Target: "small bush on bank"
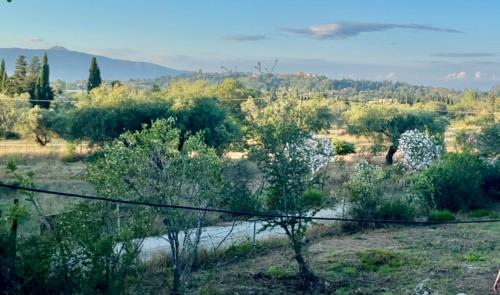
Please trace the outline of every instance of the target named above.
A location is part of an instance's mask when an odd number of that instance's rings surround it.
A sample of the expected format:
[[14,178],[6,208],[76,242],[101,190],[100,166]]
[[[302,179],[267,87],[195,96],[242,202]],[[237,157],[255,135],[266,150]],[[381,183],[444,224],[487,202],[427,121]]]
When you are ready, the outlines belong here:
[[492,190],[490,194],[494,194],[496,184],[492,183],[486,187],[484,186],[487,175],[493,179],[499,175],[498,171],[490,172],[490,166],[479,156],[468,153],[451,153],[446,155],[442,160],[422,172],[414,174],[411,184],[411,189],[417,196],[425,208],[432,209],[447,209],[453,212],[482,208],[488,204],[488,195],[486,190]]
[[498,212],[486,209],[478,209],[467,212],[466,215],[469,217],[475,218],[494,217],[498,216]]
[[438,222],[451,221],[455,220],[455,217],[454,213],[448,210],[433,210],[429,213],[428,217],[428,221]]
[[356,166],[350,179],[347,183],[347,192],[350,204],[350,213],[351,217],[361,219],[409,220],[415,217],[416,208],[408,199],[402,196],[403,189],[401,185],[401,173],[404,173],[397,167],[390,167],[385,169],[365,163],[361,163]]
[[80,159],[79,155],[77,154],[76,149],[77,145],[73,143],[69,143],[69,142],[65,144],[64,149],[60,157],[60,160],[64,162],[70,163],[79,161]]
[[381,203],[378,210],[378,215],[380,219],[391,220],[412,220],[415,216],[415,210],[414,206],[409,203],[408,201],[401,198],[392,198],[388,199],[384,199]]

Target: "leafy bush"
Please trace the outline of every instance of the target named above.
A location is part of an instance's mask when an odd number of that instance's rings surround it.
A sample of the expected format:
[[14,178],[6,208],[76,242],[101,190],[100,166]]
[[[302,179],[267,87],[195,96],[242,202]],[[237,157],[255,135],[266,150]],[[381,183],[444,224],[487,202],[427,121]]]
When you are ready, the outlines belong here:
[[415,206],[407,199],[400,196],[398,189],[399,182],[395,180],[401,178],[400,169],[397,167],[389,167],[385,169],[365,163],[361,163],[355,166],[353,174],[347,183],[347,192],[350,205],[350,213],[353,218],[366,219],[409,220],[413,218],[415,214]]
[[424,206],[430,209],[448,209],[454,212],[484,207],[487,203],[486,196],[483,189],[486,173],[490,167],[478,156],[467,153],[451,153],[446,155],[441,161],[427,169],[417,174],[412,180],[412,189],[422,201]]
[[76,162],[79,160],[79,156],[77,155],[76,150],[77,145],[73,143],[67,142],[64,147],[63,153],[61,154],[60,159],[61,161],[70,163],[72,162]]
[[377,217],[377,208],[382,199],[383,191],[382,183],[384,176],[382,168],[371,165],[367,163],[361,163],[354,166],[354,171],[346,186],[351,207],[350,209],[352,217],[357,218],[372,219]]
[[487,209],[478,209],[467,212],[466,214],[468,217],[477,218],[483,218],[485,217],[496,218],[500,217],[500,212]]
[[377,213],[378,218],[388,220],[411,220],[415,215],[415,207],[406,200],[399,198],[389,198],[382,200]]
[[455,216],[454,213],[448,210],[433,210],[429,213],[428,217],[428,221],[440,222],[449,221],[455,220]]
[[335,139],[333,140],[334,150],[334,154],[337,155],[341,155],[339,156],[345,155],[352,154],[356,153],[355,145],[354,144],[343,140]]

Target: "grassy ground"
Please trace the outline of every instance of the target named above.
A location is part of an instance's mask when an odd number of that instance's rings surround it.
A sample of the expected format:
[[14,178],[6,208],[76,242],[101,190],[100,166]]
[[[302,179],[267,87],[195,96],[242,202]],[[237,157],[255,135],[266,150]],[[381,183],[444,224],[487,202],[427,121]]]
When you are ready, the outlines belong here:
[[[0,156],[0,182],[15,183],[16,179],[6,168],[6,164],[10,161],[14,162],[18,168],[19,173],[25,175],[30,171],[34,173],[34,184],[38,188],[60,191],[66,191],[80,193],[91,193],[92,189],[81,177],[84,169],[84,165],[81,161],[69,163],[63,162],[57,157],[49,157],[46,155],[20,155],[4,155]],[[72,204],[77,200],[69,200],[65,197],[43,194],[36,194],[45,215],[57,214],[66,210]],[[32,233],[38,231],[39,225],[38,216],[30,205],[24,202],[27,208],[30,210],[31,216],[26,222],[21,225],[20,233]],[[12,198],[19,197],[19,193],[8,189],[0,189],[0,210],[9,207],[12,203]],[[19,198],[23,202],[24,198]]]
[[[429,227],[404,227],[370,230],[352,235],[323,238],[311,244],[307,256],[312,268],[319,274],[333,282],[332,294],[424,294],[425,290],[433,294],[491,294],[490,290],[494,279],[500,267],[500,224],[474,224],[472,225],[453,225]],[[296,266],[291,259],[291,255],[285,247],[261,250],[249,258],[197,272],[195,276],[197,287],[193,289],[193,294],[308,294],[298,286],[294,276]]]

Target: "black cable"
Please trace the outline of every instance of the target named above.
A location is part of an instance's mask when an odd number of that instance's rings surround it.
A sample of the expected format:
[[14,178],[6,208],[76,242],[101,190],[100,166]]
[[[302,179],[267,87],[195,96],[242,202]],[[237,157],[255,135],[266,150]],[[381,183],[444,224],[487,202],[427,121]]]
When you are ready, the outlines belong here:
[[346,218],[326,217],[313,217],[276,214],[259,212],[238,211],[213,208],[206,208],[178,205],[172,205],[158,204],[140,201],[118,199],[72,193],[52,191],[42,189],[25,187],[0,183],[0,187],[18,190],[20,190],[63,196],[68,197],[102,201],[125,204],[161,208],[166,208],[187,210],[222,213],[242,216],[246,216],[268,218],[300,219],[307,220],[334,221],[347,222],[370,223],[393,224],[424,225],[455,224],[492,223],[500,222],[500,219],[475,220],[465,221],[442,221],[438,222],[430,221],[393,220],[367,219]]

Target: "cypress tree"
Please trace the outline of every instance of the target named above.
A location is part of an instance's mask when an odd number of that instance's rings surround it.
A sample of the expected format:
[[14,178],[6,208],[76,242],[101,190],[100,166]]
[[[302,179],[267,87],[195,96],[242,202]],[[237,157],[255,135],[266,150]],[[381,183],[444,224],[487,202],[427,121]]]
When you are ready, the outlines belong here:
[[0,64],[0,92],[1,94],[4,90],[4,86],[5,84],[4,82],[4,78],[6,75],[6,70],[5,61],[3,58]]
[[87,85],[87,89],[89,93],[92,89],[93,89],[100,86],[102,83],[100,71],[99,67],[97,63],[96,57],[93,57],[91,61],[91,62],[89,70],[89,77]]
[[10,94],[21,94],[27,92],[27,65],[26,58],[23,54],[17,58],[14,73],[10,80],[7,91]]
[[9,85],[9,78],[6,71],[3,72],[0,88],[1,86],[1,92],[5,93],[8,89]]
[[49,69],[47,53],[45,51],[42,61],[42,65],[40,69],[39,76],[36,84],[35,91],[35,96],[37,100],[31,103],[34,105],[38,105],[42,108],[46,108],[46,109],[50,107],[50,103],[54,97],[53,91],[50,85],[49,77],[50,73],[50,69]]
[[[32,100],[37,100],[36,93],[36,87],[38,78],[40,71],[40,60],[38,56],[34,56],[31,61],[31,64],[28,70],[27,79],[27,90],[30,96],[31,101]],[[32,103],[34,106],[33,102]]]

